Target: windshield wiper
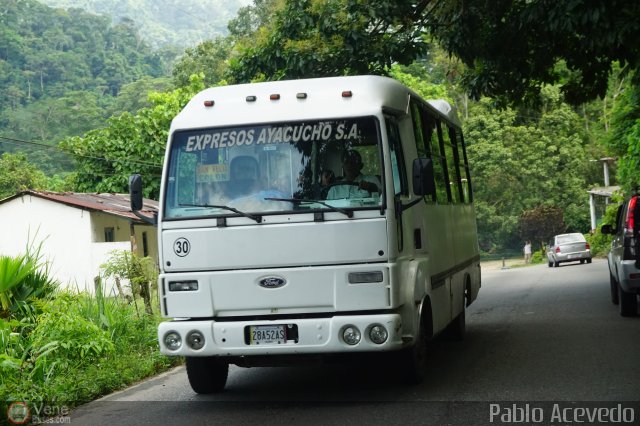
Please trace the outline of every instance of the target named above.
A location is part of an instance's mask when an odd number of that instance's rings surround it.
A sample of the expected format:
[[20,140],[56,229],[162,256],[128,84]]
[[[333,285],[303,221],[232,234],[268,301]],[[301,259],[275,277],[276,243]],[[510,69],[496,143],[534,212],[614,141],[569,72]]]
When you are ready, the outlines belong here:
[[341,213],[345,215],[349,218],[353,218],[353,211],[340,208],[331,205],[321,200],[307,199],[282,198],[281,198],[273,198],[269,197],[263,199],[273,201],[292,202],[298,204],[302,202],[311,202],[320,204],[327,207],[333,211]]
[[199,204],[184,204],[179,204],[179,206],[184,207],[195,207],[212,208],[216,208],[230,211],[251,219],[258,223],[262,223],[262,215],[256,215],[244,212],[229,206],[223,205]]

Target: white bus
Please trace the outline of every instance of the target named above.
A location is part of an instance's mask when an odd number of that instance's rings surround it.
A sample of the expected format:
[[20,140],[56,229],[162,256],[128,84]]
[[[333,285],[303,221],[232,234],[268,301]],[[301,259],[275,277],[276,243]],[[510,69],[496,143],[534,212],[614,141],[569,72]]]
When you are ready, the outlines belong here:
[[[445,101],[427,102],[395,80],[374,75],[270,82],[210,88],[198,93],[174,119],[170,128],[162,181],[158,229],[160,252],[159,290],[162,315],[173,320],[160,323],[158,333],[162,354],[185,356],[189,382],[196,393],[210,393],[224,389],[230,364],[249,366],[288,364],[310,356],[317,358],[369,352],[391,352],[382,358],[408,381],[419,382],[423,379],[428,341],[445,330],[461,338],[465,329],[465,307],[476,299],[480,286],[480,266],[470,174],[460,122]],[[140,177],[131,178],[133,207],[140,202]]]

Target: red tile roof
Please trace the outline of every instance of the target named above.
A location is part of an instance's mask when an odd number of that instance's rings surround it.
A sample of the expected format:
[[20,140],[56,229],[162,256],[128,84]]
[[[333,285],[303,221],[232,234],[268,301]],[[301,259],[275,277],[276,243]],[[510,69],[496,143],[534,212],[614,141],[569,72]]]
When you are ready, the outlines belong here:
[[[145,223],[131,211],[129,194],[102,193],[81,193],[65,192],[61,193],[45,191],[25,190],[13,196],[0,200],[0,204],[22,196],[34,196],[64,204],[70,206],[91,211],[100,211],[109,214],[126,218],[139,223]],[[158,201],[144,198],[143,203],[143,208],[140,213],[150,218],[158,211]]]

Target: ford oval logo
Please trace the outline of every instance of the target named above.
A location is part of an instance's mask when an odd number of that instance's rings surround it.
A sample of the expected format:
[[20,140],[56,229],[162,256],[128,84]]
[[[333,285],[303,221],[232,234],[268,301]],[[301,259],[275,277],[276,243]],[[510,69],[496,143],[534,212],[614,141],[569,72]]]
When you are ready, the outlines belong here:
[[258,285],[264,288],[270,289],[283,287],[287,283],[285,279],[280,277],[270,276],[272,277],[266,277],[259,280]]

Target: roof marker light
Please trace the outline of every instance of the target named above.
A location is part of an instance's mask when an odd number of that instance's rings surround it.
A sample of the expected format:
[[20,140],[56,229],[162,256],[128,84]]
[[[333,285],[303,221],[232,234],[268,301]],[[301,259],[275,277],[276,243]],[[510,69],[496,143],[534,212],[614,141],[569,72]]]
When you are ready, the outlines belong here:
[[342,91],[342,96],[343,98],[347,98],[352,97],[352,91],[348,90],[344,90],[346,91]]
[[204,106],[206,107],[210,107],[214,106],[214,101],[212,100],[205,100],[204,102]]
[[270,96],[270,100],[278,100],[280,99],[280,95],[278,94],[271,94]]
[[247,102],[255,102],[257,98],[255,97],[257,96],[249,95],[251,96],[247,96],[246,99]]
[[307,93],[297,93],[296,97],[298,98],[296,99],[306,99],[307,97]]

